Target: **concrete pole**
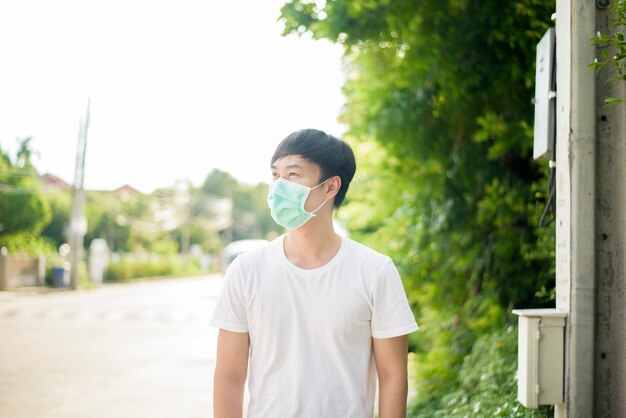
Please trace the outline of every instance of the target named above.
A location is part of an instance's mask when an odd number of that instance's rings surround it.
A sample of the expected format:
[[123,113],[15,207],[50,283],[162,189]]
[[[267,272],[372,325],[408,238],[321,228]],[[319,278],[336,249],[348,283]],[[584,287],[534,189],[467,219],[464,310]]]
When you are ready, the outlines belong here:
[[77,290],[78,288],[80,276],[80,266],[83,256],[84,235],[85,233],[82,220],[83,220],[84,193],[84,189],[74,187],[73,192],[73,204],[71,212],[70,227],[70,261],[70,276],[69,285],[72,290]]
[[[597,157],[596,184],[596,233],[595,237],[596,253],[596,322],[594,367],[595,365],[594,418],[626,417],[626,326],[624,322],[626,318],[626,118],[626,103],[608,107],[604,107],[604,99],[608,97],[626,98],[626,81],[606,82],[614,74],[610,65],[598,73],[596,80],[596,153]],[[615,31],[607,9],[598,9],[596,13],[597,30],[604,34],[612,35]],[[602,60],[601,51],[596,51],[598,60]],[[614,51],[608,51],[612,57]],[[620,28],[623,34],[625,28]]]
[[595,75],[588,67],[595,57],[594,47],[590,46],[589,40],[595,33],[595,1],[585,0],[557,0],[556,35],[557,61],[557,97],[556,190],[557,202],[556,235],[556,308],[569,314],[565,334],[565,384],[564,403],[556,406],[555,417],[586,418],[595,417],[593,404],[594,372],[595,238],[595,102]]
[[8,251],[6,247],[1,247],[0,250],[0,291],[9,290],[8,265]]
[[87,137],[90,115],[90,100],[87,101],[87,110],[85,119],[80,122],[76,156],[75,175],[73,190],[73,203],[71,211],[70,226],[70,246],[71,250],[70,255],[71,262],[70,279],[70,288],[74,290],[78,289],[80,270],[80,266],[83,256],[84,236],[86,232],[86,222],[84,216],[84,179]]
[[46,259],[45,255],[40,255],[36,258],[37,280],[37,285],[40,286],[45,286],[45,281],[46,263]]

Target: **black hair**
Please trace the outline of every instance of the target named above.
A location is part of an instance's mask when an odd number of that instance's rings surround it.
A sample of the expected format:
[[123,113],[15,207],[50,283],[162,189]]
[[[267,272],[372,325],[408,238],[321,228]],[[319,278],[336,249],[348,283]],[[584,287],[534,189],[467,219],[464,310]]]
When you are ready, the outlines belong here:
[[335,208],[339,207],[344,200],[347,190],[356,170],[356,164],[354,154],[350,146],[343,140],[316,129],[304,129],[292,133],[280,142],[273,155],[271,161],[271,166],[279,159],[287,155],[299,155],[321,167],[321,177],[319,181],[322,182],[334,176],[339,176],[341,180],[341,186],[335,197],[334,204]]

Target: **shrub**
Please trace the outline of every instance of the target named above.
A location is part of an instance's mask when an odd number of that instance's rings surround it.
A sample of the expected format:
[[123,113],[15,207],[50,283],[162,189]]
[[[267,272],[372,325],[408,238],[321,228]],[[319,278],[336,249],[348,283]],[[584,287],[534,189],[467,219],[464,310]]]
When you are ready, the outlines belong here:
[[516,379],[517,365],[517,328],[509,327],[508,329],[482,335],[475,343],[471,352],[465,357],[460,372],[458,388],[444,396],[441,408],[437,409],[424,405],[416,406],[407,416],[414,417],[460,418],[469,417],[494,417],[535,418],[553,416],[550,408],[538,409],[527,409],[517,401],[517,383]]
[[110,263],[107,271],[105,275],[105,281],[110,282],[126,282],[137,279],[148,278],[182,276],[197,275],[201,273],[199,262],[194,258],[175,255],[162,255],[138,258],[139,257],[124,257]]

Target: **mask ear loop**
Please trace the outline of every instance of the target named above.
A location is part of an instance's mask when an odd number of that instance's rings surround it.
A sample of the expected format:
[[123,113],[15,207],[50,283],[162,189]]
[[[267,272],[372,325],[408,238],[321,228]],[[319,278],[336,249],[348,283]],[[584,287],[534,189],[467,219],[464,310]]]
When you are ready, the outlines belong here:
[[333,177],[330,177],[328,178],[321,183],[316,186],[311,188],[311,190],[313,190],[319,187],[330,180]]
[[[319,207],[311,212],[309,212],[312,216],[316,216],[316,212],[317,212],[323,207],[325,203],[329,201],[329,199],[326,199]],[[313,190],[319,187],[330,180],[333,177],[330,177],[318,185],[310,189]]]
[[329,199],[328,199],[324,201],[318,208],[311,212],[309,213],[313,216],[316,216],[316,212],[317,212],[323,207],[325,203],[329,201]]

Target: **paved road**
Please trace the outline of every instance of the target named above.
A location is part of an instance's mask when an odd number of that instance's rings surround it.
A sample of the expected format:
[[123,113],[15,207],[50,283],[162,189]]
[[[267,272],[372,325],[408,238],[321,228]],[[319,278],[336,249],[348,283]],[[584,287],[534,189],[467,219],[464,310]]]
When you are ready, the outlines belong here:
[[42,293],[22,291],[0,292],[0,418],[212,418],[212,379],[217,331],[208,325],[208,319],[217,299],[221,285],[221,276],[202,277],[104,286],[96,290],[48,292]]

